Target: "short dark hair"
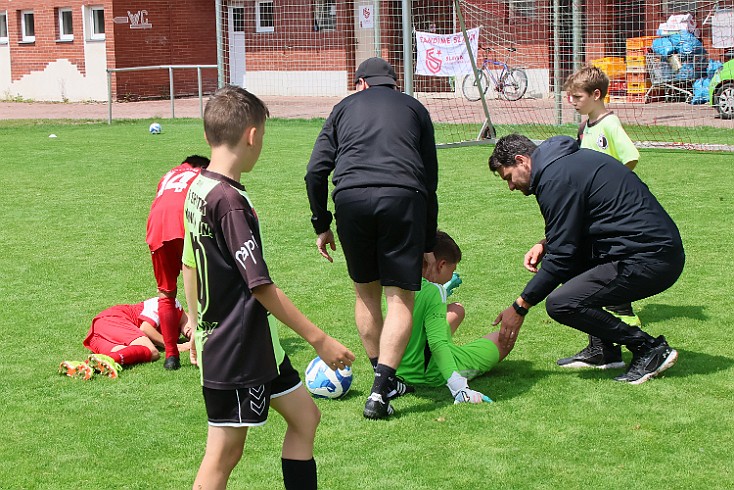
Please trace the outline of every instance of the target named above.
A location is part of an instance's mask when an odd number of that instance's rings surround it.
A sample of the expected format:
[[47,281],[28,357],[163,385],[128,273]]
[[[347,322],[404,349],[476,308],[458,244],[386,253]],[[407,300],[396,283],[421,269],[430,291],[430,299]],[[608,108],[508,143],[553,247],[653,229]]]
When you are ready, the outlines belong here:
[[510,134],[499,139],[492,154],[489,159],[489,169],[496,173],[500,167],[511,167],[516,165],[515,156],[518,155],[531,156],[537,147],[530,139],[523,135],[517,134]]
[[462,257],[461,250],[452,237],[445,232],[437,229],[436,236],[436,242],[433,251],[434,256],[438,262],[438,260],[444,260],[449,263],[458,264]]
[[188,163],[191,167],[198,168],[203,168],[208,166],[210,162],[210,159],[206,157],[198,155],[191,155],[186,157],[182,163]]
[[269,114],[268,110],[264,102],[254,95],[240,87],[232,85],[225,85],[214,92],[207,103],[204,113],[204,129],[207,140],[210,146],[215,147],[220,146],[235,147],[242,137],[247,128],[253,126],[263,126]]

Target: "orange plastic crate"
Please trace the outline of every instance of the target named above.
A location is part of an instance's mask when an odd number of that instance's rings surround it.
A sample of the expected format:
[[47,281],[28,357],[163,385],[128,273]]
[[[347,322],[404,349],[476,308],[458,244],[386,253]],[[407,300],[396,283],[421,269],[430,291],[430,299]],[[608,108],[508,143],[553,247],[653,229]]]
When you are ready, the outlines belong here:
[[626,83],[643,83],[649,81],[649,77],[648,77],[647,73],[643,72],[636,73],[634,72],[628,72],[626,75]]
[[652,46],[653,41],[658,37],[656,36],[644,36],[640,37],[627,38],[626,42],[626,46],[628,50],[632,49],[632,50],[648,48]]
[[607,57],[591,61],[592,65],[599,68],[611,79],[622,78],[624,76],[626,69],[624,58],[618,57]]
[[646,98],[644,93],[642,94],[637,94],[627,95],[626,101],[630,103],[640,103],[644,104],[646,102]]
[[643,94],[647,92],[647,89],[651,87],[651,83],[649,80],[644,82],[627,82],[627,94]]

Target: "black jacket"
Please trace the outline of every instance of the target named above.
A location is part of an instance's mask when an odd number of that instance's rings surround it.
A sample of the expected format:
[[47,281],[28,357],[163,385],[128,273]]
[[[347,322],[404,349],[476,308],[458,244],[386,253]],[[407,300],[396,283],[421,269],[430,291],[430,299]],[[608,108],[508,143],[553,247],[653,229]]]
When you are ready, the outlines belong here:
[[684,252],[681,237],[675,224],[648,188],[634,173],[611,156],[588,149],[580,149],[575,139],[564,136],[555,136],[542,143],[531,155],[532,165],[529,191],[535,195],[545,221],[546,253],[539,271],[527,285],[521,296],[532,305],[543,300],[558,286],[595,264],[627,258],[638,255],[652,257]]
[[314,228],[317,234],[328,230],[332,221],[332,214],[327,209],[328,191],[328,176],[333,171],[334,194],[344,189],[359,187],[402,187],[418,191],[425,196],[427,204],[426,239],[426,250],[431,251],[435,238],[438,209],[436,193],[438,176],[434,131],[430,116],[425,107],[412,97],[397,91],[388,86],[374,86],[348,96],[334,107],[315,143],[305,177]]

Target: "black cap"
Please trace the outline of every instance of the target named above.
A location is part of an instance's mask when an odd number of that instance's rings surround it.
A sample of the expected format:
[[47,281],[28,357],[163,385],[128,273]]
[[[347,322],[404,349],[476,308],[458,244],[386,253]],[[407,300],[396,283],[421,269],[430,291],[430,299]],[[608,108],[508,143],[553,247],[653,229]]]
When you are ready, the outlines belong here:
[[369,85],[390,85],[395,86],[397,79],[394,69],[388,62],[381,58],[377,57],[373,57],[362,62],[356,70],[354,83],[356,84],[360,79],[366,80]]

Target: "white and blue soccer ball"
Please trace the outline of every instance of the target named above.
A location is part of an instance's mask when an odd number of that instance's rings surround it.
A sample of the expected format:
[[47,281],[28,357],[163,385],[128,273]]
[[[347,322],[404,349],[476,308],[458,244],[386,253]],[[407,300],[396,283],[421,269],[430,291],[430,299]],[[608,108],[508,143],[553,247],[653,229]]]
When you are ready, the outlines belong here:
[[351,386],[353,378],[351,367],[333,370],[318,356],[307,365],[305,372],[305,384],[308,390],[314,397],[319,398],[335,399],[344,396],[349,390]]
[[161,125],[156,122],[154,122],[150,124],[149,128],[149,132],[152,134],[160,134],[162,131]]

